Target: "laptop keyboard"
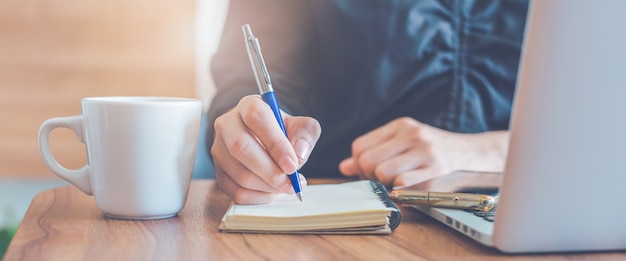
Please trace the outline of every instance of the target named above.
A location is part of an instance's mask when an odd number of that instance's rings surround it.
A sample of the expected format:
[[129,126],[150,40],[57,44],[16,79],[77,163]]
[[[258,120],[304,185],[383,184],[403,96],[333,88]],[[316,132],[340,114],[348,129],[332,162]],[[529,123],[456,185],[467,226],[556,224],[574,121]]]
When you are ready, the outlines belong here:
[[493,207],[490,211],[469,210],[464,210],[471,213],[475,215],[476,216],[480,217],[487,221],[493,222],[495,220],[496,214],[495,209],[497,208]]

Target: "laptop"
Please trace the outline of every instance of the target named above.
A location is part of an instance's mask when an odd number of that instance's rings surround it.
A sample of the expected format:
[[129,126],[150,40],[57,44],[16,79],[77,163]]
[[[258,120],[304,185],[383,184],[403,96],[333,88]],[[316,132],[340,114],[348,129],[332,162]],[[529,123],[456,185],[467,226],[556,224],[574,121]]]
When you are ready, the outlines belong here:
[[418,209],[458,231],[481,243],[509,253],[521,253],[626,250],[626,31],[623,27],[626,23],[626,0],[552,0],[548,1],[534,1],[530,4],[516,93],[510,128],[510,144],[506,165],[499,185],[499,202],[491,221],[462,210],[414,206]]

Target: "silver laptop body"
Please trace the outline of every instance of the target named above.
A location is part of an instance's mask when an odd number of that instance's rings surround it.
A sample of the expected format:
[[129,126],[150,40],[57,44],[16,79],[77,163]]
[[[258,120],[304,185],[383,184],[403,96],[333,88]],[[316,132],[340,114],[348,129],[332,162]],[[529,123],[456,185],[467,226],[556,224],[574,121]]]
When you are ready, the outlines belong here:
[[495,222],[489,222],[463,210],[415,207],[477,241],[505,252],[515,253],[581,251],[626,250],[626,14],[626,0],[541,0],[530,4],[511,125],[510,147],[500,189],[500,201],[496,211]]

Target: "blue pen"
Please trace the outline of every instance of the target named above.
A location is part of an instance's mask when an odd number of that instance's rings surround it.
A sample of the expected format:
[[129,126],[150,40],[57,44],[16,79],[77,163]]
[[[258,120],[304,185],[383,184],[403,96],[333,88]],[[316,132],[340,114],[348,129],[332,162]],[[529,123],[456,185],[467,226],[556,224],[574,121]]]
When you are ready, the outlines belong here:
[[[270,106],[277,121],[284,134],[287,136],[286,129],[281,115],[279,106],[273,90],[269,74],[261,53],[260,45],[258,39],[252,33],[250,26],[247,24],[242,26],[243,31],[246,43],[247,52],[260,93],[264,101]],[[302,201],[302,194],[298,170],[288,176],[299,200]]]

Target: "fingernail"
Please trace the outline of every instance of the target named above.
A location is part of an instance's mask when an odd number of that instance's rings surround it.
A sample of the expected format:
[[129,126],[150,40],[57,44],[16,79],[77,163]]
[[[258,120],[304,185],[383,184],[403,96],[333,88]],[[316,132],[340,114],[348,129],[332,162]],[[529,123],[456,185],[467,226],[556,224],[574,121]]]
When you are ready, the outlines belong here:
[[282,171],[286,173],[286,174],[290,174],[297,170],[297,164],[291,160],[291,158],[285,156],[279,160],[279,165]]
[[309,143],[305,141],[300,139],[295,144],[294,149],[298,157],[301,161],[305,161],[308,157],[310,150],[311,149]]

